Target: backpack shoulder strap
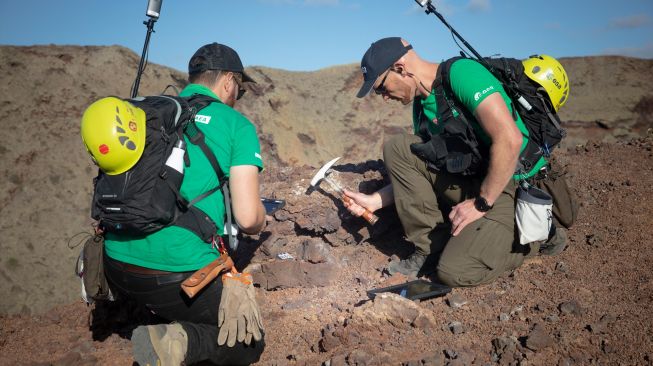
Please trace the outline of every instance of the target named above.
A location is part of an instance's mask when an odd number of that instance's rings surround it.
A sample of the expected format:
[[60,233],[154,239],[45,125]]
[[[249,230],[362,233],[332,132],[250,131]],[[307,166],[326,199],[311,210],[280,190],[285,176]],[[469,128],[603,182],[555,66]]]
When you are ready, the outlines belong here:
[[[446,95],[452,95],[449,76],[450,66],[456,61],[464,57],[453,57],[439,64],[434,81],[431,87],[435,95],[436,106],[443,121],[453,117],[453,112],[455,105],[453,98],[446,98]],[[419,123],[418,134],[422,139],[426,140],[430,139],[431,134],[428,128],[428,121],[421,110],[419,109],[418,114]]]
[[223,172],[215,155],[206,145],[204,133],[199,129],[195,121],[196,114],[202,109],[214,102],[221,103],[218,99],[212,97],[199,94],[195,94],[190,97],[184,98],[192,110],[192,113],[187,124],[184,127],[184,132],[188,137],[190,142],[198,146],[207,158],[216,173],[218,178],[219,186],[222,186],[226,181],[224,172]]
[[[464,57],[454,57],[445,61],[439,65],[434,83],[435,87],[435,96],[438,110],[440,110],[441,119],[453,118],[453,111],[457,109],[456,104],[457,99],[451,87],[450,70],[453,63],[463,58]],[[463,114],[464,111],[458,110],[459,115]],[[449,98],[445,97],[449,95]]]
[[192,205],[202,199],[219,189],[222,189],[225,202],[225,210],[227,218],[227,228],[229,245],[231,249],[236,250],[237,244],[233,237],[232,228],[232,216],[229,190],[226,177],[214,153],[206,145],[204,133],[199,129],[195,121],[195,114],[212,103],[223,103],[219,100],[212,97],[200,94],[195,94],[185,99],[193,110],[191,117],[184,129],[184,133],[188,136],[190,142],[200,147],[212,166],[218,178],[218,186],[193,200],[190,205]]

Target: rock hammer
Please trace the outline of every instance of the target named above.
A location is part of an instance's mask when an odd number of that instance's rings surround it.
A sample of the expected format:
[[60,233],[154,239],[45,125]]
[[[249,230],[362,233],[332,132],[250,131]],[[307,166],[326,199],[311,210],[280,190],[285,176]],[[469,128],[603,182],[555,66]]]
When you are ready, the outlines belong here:
[[[351,198],[345,195],[342,188],[334,181],[327,176],[327,174],[330,169],[341,157],[337,157],[328,162],[323,166],[319,170],[312,179],[310,183],[311,187],[317,187],[322,180],[326,181],[332,188],[332,189],[338,193],[343,201],[349,204],[351,203],[355,203]],[[364,207],[365,211],[361,216],[372,225],[376,223],[378,219],[378,217],[370,211]]]

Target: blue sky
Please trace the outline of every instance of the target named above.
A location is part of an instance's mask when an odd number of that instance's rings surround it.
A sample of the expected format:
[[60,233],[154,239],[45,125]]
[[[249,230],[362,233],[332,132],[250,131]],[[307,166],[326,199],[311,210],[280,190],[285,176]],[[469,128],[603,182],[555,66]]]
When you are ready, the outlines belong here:
[[[237,50],[246,66],[259,65],[297,71],[307,71],[340,64],[358,62],[369,45],[377,39],[389,36],[401,36],[409,40],[423,57],[437,61],[456,55],[458,50],[449,32],[434,15],[426,15],[413,0],[163,0],[160,19],[156,22],[150,45],[149,61],[186,71],[188,59],[199,46],[215,41],[226,44]],[[436,7],[468,42],[484,55],[499,54],[521,58],[536,53],[545,53],[556,57],[613,54],[653,58],[653,0],[552,0],[548,1],[508,0],[435,0]],[[21,45],[48,44],[87,45],[123,45],[141,55],[146,29],[143,24],[147,0],[13,0],[0,0],[0,44]]]

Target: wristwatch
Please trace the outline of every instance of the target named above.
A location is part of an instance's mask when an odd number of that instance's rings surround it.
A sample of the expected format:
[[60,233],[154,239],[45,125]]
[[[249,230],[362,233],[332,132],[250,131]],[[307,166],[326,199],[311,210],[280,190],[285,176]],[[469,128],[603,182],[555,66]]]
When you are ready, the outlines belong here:
[[477,196],[474,202],[474,205],[477,210],[481,212],[487,212],[494,207],[492,206],[494,205],[489,205],[486,199],[483,197],[479,195],[480,196]]

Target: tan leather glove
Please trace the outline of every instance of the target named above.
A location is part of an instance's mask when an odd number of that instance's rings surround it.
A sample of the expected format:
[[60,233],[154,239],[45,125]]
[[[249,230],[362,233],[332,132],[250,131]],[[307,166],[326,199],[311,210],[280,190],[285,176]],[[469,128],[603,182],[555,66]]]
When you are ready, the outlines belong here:
[[219,346],[225,344],[229,347],[233,347],[237,341],[249,345],[253,339],[257,341],[261,340],[263,327],[260,315],[260,311],[255,298],[255,293],[251,274],[241,273],[227,273],[222,276],[223,287],[218,314],[218,320],[219,332],[217,342]]

